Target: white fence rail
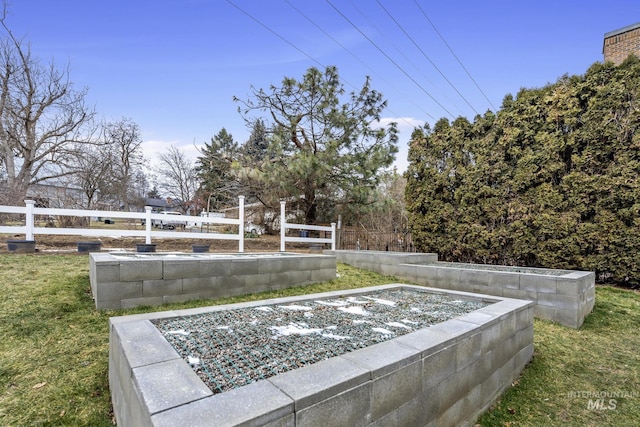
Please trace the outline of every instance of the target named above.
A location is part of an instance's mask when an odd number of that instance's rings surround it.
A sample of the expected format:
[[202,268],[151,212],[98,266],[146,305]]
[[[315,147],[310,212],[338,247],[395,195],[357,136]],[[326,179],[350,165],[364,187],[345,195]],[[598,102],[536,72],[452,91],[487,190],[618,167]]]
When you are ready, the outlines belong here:
[[[152,213],[152,207],[146,206],[144,212],[130,212],[47,208],[35,208],[35,201],[25,200],[25,207],[7,206],[0,206],[0,213],[25,215],[24,226],[0,226],[0,233],[15,234],[24,234],[27,240],[34,240],[34,235],[69,235],[103,237],[145,237],[145,244],[151,244],[153,238],[189,238],[227,240],[238,240],[239,252],[244,252],[244,225],[245,219],[244,196],[239,196],[239,212],[238,219],[211,217],[198,217],[182,215],[172,215],[168,218],[165,214]],[[281,220],[280,251],[286,251],[286,242],[330,244],[332,250],[336,250],[336,224],[332,222],[331,226],[321,226],[290,223],[286,222],[285,208],[286,202],[281,200]],[[34,219],[38,215],[47,217],[54,216],[59,216],[113,218],[123,218],[144,221],[144,229],[138,230],[112,228],[106,229],[37,227]],[[154,221],[166,221],[166,219],[199,225],[208,224],[220,224],[238,226],[238,234],[208,233],[198,233],[179,231],[168,231],[154,230],[152,226]],[[301,237],[286,236],[286,232],[291,229],[330,232],[331,238]]]
[[[244,196],[239,196],[239,214],[237,219],[210,217],[198,217],[182,215],[172,215],[168,218],[165,214],[152,213],[152,207],[145,207],[145,212],[131,212],[87,210],[44,208],[35,208],[35,201],[25,200],[25,207],[7,206],[0,206],[0,213],[15,214],[25,215],[25,226],[0,226],[0,233],[19,234],[24,234],[27,240],[34,240],[34,235],[70,235],[104,237],[116,236],[121,237],[145,237],[145,243],[151,244],[152,238],[189,238],[227,240],[238,240],[239,252],[244,252]],[[110,218],[125,218],[144,221],[145,230],[115,229],[63,228],[41,227],[35,227],[35,215],[52,216],[95,217]],[[196,235],[192,232],[168,231],[153,230],[152,221],[167,221],[167,219],[198,224],[221,224],[238,226],[238,234],[208,233],[200,233]]]
[[[331,244],[331,250],[336,250],[336,223],[331,223],[331,226],[323,226],[287,223],[286,220],[285,210],[286,202],[281,200],[281,217],[280,221],[281,227],[280,251],[284,252],[286,249],[286,242],[319,243],[327,243]],[[286,236],[286,231],[289,229],[310,230],[331,232],[331,238],[299,237]]]

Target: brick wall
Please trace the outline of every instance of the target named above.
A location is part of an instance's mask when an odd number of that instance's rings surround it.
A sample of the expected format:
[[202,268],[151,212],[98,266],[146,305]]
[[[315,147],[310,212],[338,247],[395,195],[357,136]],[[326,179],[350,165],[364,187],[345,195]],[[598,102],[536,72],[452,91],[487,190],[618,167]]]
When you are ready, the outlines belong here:
[[632,53],[640,57],[640,23],[605,34],[603,47],[604,61],[610,61],[618,65],[621,63]]

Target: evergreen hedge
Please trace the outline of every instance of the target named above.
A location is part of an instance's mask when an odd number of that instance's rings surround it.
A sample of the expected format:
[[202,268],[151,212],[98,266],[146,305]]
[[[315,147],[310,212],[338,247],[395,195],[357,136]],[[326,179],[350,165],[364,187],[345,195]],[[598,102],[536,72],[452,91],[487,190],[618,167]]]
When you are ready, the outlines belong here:
[[640,168],[640,60],[632,56],[621,65],[594,63],[583,76],[563,76],[556,82],[537,89],[523,89],[515,96],[507,95],[499,111],[476,116],[472,124],[464,117],[451,122],[440,119],[431,130],[428,125],[413,132],[410,144],[406,196],[410,225],[418,250],[438,253],[442,260],[596,271],[599,280],[637,285],[640,281],[640,183],[638,179]]

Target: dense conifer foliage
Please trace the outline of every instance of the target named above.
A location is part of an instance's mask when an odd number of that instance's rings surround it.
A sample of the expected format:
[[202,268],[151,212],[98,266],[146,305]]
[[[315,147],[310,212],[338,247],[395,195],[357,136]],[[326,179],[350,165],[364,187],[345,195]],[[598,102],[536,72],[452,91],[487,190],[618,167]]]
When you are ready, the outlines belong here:
[[451,123],[443,118],[431,128],[416,129],[411,137],[406,193],[410,225],[420,250],[438,253],[443,260],[578,269],[596,271],[599,280],[637,285],[640,281],[640,131],[640,60],[632,56],[621,65],[595,63],[583,76],[563,76],[554,83],[541,88],[521,90],[516,97],[506,96],[499,111],[476,116],[472,124],[462,117]]

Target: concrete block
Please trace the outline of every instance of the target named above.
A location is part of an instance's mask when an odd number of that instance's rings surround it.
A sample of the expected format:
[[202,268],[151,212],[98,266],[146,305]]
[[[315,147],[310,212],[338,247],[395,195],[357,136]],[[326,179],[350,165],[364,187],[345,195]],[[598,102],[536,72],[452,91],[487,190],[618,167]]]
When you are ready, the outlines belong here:
[[569,295],[551,294],[539,293],[537,301],[538,305],[553,307],[559,310],[566,310],[577,311],[579,308],[579,296]]
[[460,269],[460,283],[461,287],[465,287],[469,289],[473,289],[477,286],[482,287],[487,287],[489,284],[493,275],[490,271],[477,270],[465,269]]
[[127,259],[125,260],[121,260],[120,265],[120,280],[126,282],[158,279],[162,279],[163,272],[162,259],[146,259],[142,260],[134,259]]
[[535,302],[537,299],[537,293],[533,291],[529,291],[517,289],[504,288],[502,294],[503,297],[533,301]]
[[191,293],[199,293],[204,294],[220,286],[223,280],[221,277],[217,277],[188,278],[183,279],[182,284],[183,292],[188,294]]
[[514,357],[516,353],[520,350],[518,347],[518,341],[515,335],[508,337],[504,337],[502,341],[501,345],[495,348],[491,352],[491,370],[494,371],[498,369]]
[[97,301],[95,302],[96,306],[96,309],[101,310],[117,310],[122,308],[120,299],[116,299],[118,300]]
[[112,340],[117,339],[117,344],[123,351],[123,355],[127,360],[130,367],[134,368],[173,359],[180,359],[180,357],[174,349],[162,336],[156,327],[149,321],[137,321],[117,323],[110,321],[110,335]]
[[512,272],[500,271],[492,271],[492,273],[489,281],[489,285],[506,289],[521,289],[521,274],[516,273]]
[[494,323],[483,328],[480,334],[481,336],[480,350],[483,355],[487,353],[496,347],[499,346],[502,339],[502,335],[501,333],[502,329],[500,323]]
[[478,384],[465,396],[459,409],[459,424],[463,425],[466,424],[470,427],[474,425],[469,422],[469,420],[473,420],[477,418],[478,415],[484,412],[483,407],[485,400],[481,390],[481,385]]
[[528,345],[533,344],[534,332],[534,327],[532,323],[528,327],[517,332],[515,336],[516,338],[516,347],[517,351],[528,346]]
[[92,275],[98,283],[109,282],[120,282],[120,268],[119,263],[111,262],[109,263],[96,263],[94,271],[95,271],[95,275]]
[[169,295],[180,295],[183,291],[183,284],[182,279],[175,279],[171,280],[144,280],[142,283],[142,297],[155,297]]
[[157,414],[151,417],[154,427],[171,427],[184,425],[195,426],[229,426],[234,425],[283,427],[294,426],[294,403],[291,399],[267,381],[259,381],[239,388],[199,400],[195,400],[187,404]]
[[[342,357],[337,357],[326,360],[266,379],[295,401],[295,412],[299,411],[329,399],[341,393],[364,385],[370,379],[370,371]],[[326,374],[331,371],[331,375]]]
[[429,393],[422,392],[420,395],[398,408],[395,412],[396,423],[391,425],[394,427],[398,426],[407,427],[420,427],[429,426],[429,421],[436,421],[438,403],[437,396],[437,391],[431,389]]
[[439,351],[452,344],[454,341],[448,333],[444,331],[432,328],[423,329],[403,335],[394,339],[394,341],[407,347],[415,349],[420,352],[420,357],[424,358]]
[[558,277],[556,285],[557,293],[563,295],[572,295],[576,296],[580,294],[581,290],[580,281],[573,279],[569,279],[565,277]]
[[400,369],[410,364],[413,364],[421,360],[421,353],[418,349],[407,347],[394,340],[379,343],[360,350],[355,352],[350,352],[340,356],[369,370],[372,379],[383,376]]
[[258,260],[254,258],[255,259],[229,259],[225,261],[225,273],[228,275],[247,275],[258,274]]
[[192,369],[180,359],[175,359],[155,364],[142,366],[134,369],[132,373],[134,383],[144,402],[150,415],[209,396],[213,394],[198,377]]
[[520,350],[517,354],[514,362],[516,371],[519,372],[532,360],[534,353],[534,343],[532,342]]
[[518,330],[517,318],[514,313],[509,313],[502,318],[500,323],[501,327],[501,335],[503,340],[508,338],[514,336]]
[[460,341],[454,345],[456,362],[456,370],[459,371],[478,360],[481,356],[481,333],[477,333],[467,337],[464,340]]
[[228,276],[224,276],[220,277],[220,285],[229,292],[233,292],[233,295],[239,295],[235,292],[240,289],[245,289],[247,281],[247,276],[243,275],[232,275]]
[[312,278],[311,270],[303,270],[301,271],[291,271],[280,273],[275,273],[271,274],[271,283],[275,285],[282,284],[287,284],[285,285],[293,284],[306,283],[311,282]]
[[402,406],[406,402],[410,401],[419,396],[422,390],[422,360],[418,361],[400,368],[385,375],[374,379],[372,385],[372,397],[371,416],[373,420],[378,419]]
[[198,276],[202,278],[207,278],[212,277],[223,276],[226,274],[225,265],[226,260],[218,259],[201,259],[198,263]]
[[293,269],[295,270],[300,269],[300,257],[288,258],[285,256],[281,257],[274,257],[266,259],[257,259],[257,274],[264,274],[285,272]]
[[478,311],[474,311],[457,317],[458,320],[465,322],[472,323],[478,325],[486,325],[489,323],[495,323],[499,320],[495,316],[489,313],[482,312]]
[[407,264],[401,264],[396,266],[396,270],[393,275],[397,277],[405,279],[411,281],[415,281],[418,275],[417,270],[419,266]]
[[306,407],[296,412],[296,427],[315,427],[338,426],[365,426],[369,424],[371,420],[371,383],[365,383],[351,389],[330,397],[321,403],[312,406]]
[[458,285],[460,284],[461,270],[457,268],[447,268],[438,267],[436,270],[436,281],[443,287],[447,289],[458,289]]
[[584,318],[579,316],[579,310],[558,309],[553,320],[563,325],[568,326],[572,328],[578,328],[583,324]]
[[546,293],[557,294],[557,278],[553,276],[540,275],[530,274],[521,274],[520,277],[520,289],[523,290],[536,292],[539,296],[540,293]]
[[475,376],[478,374],[476,368],[479,364],[478,360],[472,364],[443,379],[438,385],[437,389],[440,396],[439,399],[439,403],[438,412],[442,414],[457,403],[464,399],[467,394],[472,388],[474,383],[483,381]]
[[437,331],[441,331],[449,335],[449,337],[458,340],[463,338],[473,333],[477,325],[468,322],[464,322],[457,319],[453,319],[446,322],[437,324],[432,326],[431,330]]
[[526,328],[530,325],[534,325],[534,309],[532,305],[526,308],[515,312],[516,320],[516,324],[520,328]]
[[488,295],[497,296],[504,296],[504,291],[509,289],[493,286],[485,286],[475,285],[471,291],[471,292],[475,293],[479,293]]
[[94,297],[97,303],[98,302],[119,300],[129,298],[142,297],[143,285],[141,281],[137,281],[133,282],[125,282],[105,283],[101,283],[98,287],[97,293]]
[[163,278],[166,280],[192,278],[200,277],[200,270],[199,266],[200,262],[197,260],[182,259],[178,260],[163,260]]
[[423,385],[423,389],[426,390],[436,386],[442,381],[456,372],[456,367],[455,346],[450,346],[439,351],[423,359],[422,371]]
[[557,321],[557,311],[554,307],[535,305],[534,310],[534,316],[539,319],[547,320],[552,321]]

